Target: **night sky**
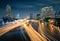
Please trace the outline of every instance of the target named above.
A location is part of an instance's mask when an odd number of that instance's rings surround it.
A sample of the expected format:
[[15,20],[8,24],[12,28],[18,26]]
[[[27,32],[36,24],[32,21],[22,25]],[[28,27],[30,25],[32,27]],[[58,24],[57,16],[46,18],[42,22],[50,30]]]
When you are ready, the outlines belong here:
[[25,17],[31,13],[33,13],[35,16],[35,14],[39,14],[41,9],[42,8],[46,6],[53,6],[54,10],[56,11],[60,11],[60,0],[0,0],[0,17],[6,16],[6,5],[9,4],[10,5],[12,10],[11,11],[11,15],[13,16],[17,16],[15,15],[19,14],[21,19],[22,16],[24,18]]

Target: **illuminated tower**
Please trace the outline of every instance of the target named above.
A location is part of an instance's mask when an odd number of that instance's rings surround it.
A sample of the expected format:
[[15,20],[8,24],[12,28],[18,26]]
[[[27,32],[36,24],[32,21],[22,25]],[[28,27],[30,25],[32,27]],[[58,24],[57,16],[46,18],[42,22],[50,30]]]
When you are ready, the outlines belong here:
[[20,19],[20,17],[19,12],[16,17],[16,18]]
[[8,4],[6,7],[6,12],[8,17],[11,17],[11,6]]

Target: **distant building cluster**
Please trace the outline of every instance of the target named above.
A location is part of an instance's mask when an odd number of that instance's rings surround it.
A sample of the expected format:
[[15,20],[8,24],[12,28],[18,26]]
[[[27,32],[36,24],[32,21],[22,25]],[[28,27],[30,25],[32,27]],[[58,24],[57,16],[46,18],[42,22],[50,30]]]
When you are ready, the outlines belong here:
[[50,7],[43,7],[41,10],[40,15],[41,19],[48,18],[48,17],[53,18],[55,17],[55,11],[54,11],[52,6],[48,6]]
[[[41,20],[39,19],[44,20],[46,18],[60,18],[60,11],[59,13],[56,17],[56,10],[55,12],[52,6],[49,6],[41,8],[40,13],[36,15],[33,15],[33,13],[30,13],[29,17],[27,14],[28,17],[25,18],[29,19],[34,19]],[[3,20],[7,22],[8,21],[10,21],[14,19],[19,19],[20,18],[19,13],[13,18],[12,19],[11,12],[11,6],[8,4],[6,7],[6,17],[3,18]],[[23,16],[22,15],[22,17],[23,17]]]

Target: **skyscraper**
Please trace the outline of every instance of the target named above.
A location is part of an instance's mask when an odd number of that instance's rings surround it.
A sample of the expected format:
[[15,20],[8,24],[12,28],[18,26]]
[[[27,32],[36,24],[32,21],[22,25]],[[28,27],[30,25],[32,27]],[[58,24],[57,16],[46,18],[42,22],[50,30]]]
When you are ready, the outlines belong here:
[[6,10],[6,14],[7,12],[6,16],[11,17],[11,6],[8,4],[7,3]]
[[30,13],[30,19],[33,19],[33,13]]

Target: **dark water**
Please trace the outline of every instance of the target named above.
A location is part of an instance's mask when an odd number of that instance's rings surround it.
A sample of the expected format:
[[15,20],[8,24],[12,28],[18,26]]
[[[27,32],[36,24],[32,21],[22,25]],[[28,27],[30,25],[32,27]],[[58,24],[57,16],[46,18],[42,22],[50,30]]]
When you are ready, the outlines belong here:
[[8,32],[2,36],[0,36],[0,41],[30,41],[30,39],[27,34],[25,30],[21,28],[17,27],[19,28],[16,28]]

